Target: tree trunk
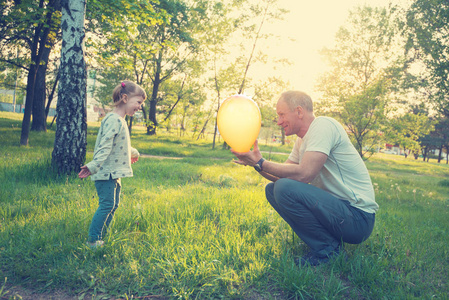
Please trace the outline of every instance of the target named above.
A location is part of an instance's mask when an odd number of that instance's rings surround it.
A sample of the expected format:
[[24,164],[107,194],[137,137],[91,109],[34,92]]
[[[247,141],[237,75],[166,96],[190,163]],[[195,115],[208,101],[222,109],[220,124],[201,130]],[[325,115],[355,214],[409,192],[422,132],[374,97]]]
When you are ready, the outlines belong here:
[[35,86],[34,84],[33,104],[32,113],[33,119],[31,127],[31,131],[43,131],[45,132],[47,128],[46,123],[45,105],[46,99],[46,74],[49,56],[51,49],[50,47],[44,47],[41,63],[36,73]]
[[132,131],[133,121],[133,117],[131,116],[130,115],[128,125],[129,134],[131,137]]
[[[52,49],[47,49],[47,43],[54,19],[54,12],[60,8],[60,1],[49,1],[48,6],[54,8],[48,10],[46,13],[46,24],[39,24],[35,27],[31,45],[31,64],[29,70],[27,82],[27,90],[25,108],[22,124],[22,128],[20,141],[20,145],[28,145],[28,141],[31,119],[31,115],[33,111],[36,82],[39,70],[42,68],[41,63],[43,56],[48,55]],[[39,1],[39,8],[44,8],[44,0]],[[43,110],[45,113],[45,99],[43,105]],[[48,62],[48,56],[45,60],[45,64]],[[38,108],[38,112],[39,116],[41,113]],[[33,124],[35,123],[33,113]]]
[[40,65],[37,71],[34,89],[34,96],[32,113],[33,119],[32,123],[31,130],[36,131],[46,131],[47,127],[46,112],[46,76],[49,58],[52,49],[54,44],[50,42],[44,47],[39,51],[42,51],[42,56],[40,60]]
[[161,68],[162,70],[161,63],[160,64],[162,54],[160,52],[159,54],[158,61],[155,63],[157,64],[156,69],[154,76],[152,93],[150,101],[149,114],[148,112],[147,134],[150,135],[155,135],[158,124],[157,120],[156,113],[158,98],[157,98],[159,87],[162,81],[161,80]]
[[427,161],[426,160],[427,155],[428,151],[428,147],[424,147],[424,150],[422,151],[423,157],[423,162]]
[[150,135],[155,135],[156,133],[157,122],[156,117],[157,100],[155,98],[153,101],[153,98],[150,102],[149,114],[147,126],[147,134]]
[[443,146],[440,146],[439,148],[438,163],[440,163],[442,159],[442,154]]
[[32,119],[31,131],[46,131],[45,101],[46,97],[46,91],[45,87],[46,81],[45,75],[46,71],[46,67],[43,65],[41,65],[38,70],[35,83],[34,90],[34,94],[32,114],[33,118]]
[[62,16],[61,20],[62,36],[62,42],[59,87],[57,109],[58,116],[54,147],[52,158],[52,165],[57,169],[59,174],[69,174],[80,169],[85,160],[87,139],[87,119],[86,102],[87,92],[86,88],[87,76],[86,67],[84,57],[84,22],[86,1],[82,0],[64,0],[62,3]]
[[34,92],[34,87],[36,75],[36,70],[37,66],[32,63],[30,66],[28,74],[27,83],[26,93],[25,106],[24,114],[22,122],[21,134],[20,141],[20,145],[24,146],[28,145],[29,134],[30,130],[31,116],[33,104]]
[[198,140],[203,137],[205,137],[205,131],[208,123],[210,119],[210,115],[205,122],[196,140]]
[[[214,130],[213,142],[212,149],[215,149],[216,138],[218,130],[218,120],[217,116],[215,119]],[[220,108],[220,94],[218,91],[218,98],[217,111],[217,115],[218,117],[218,112]]]
[[56,76],[55,81],[53,85],[52,89],[48,98],[47,105],[46,103],[45,115],[47,119],[49,112],[50,108],[53,98],[55,92],[59,79],[59,70]]
[[181,123],[181,129],[180,136],[184,136],[186,129],[185,125],[185,121],[187,113],[187,112],[189,105],[187,105],[189,104],[185,105],[183,109],[183,113]]

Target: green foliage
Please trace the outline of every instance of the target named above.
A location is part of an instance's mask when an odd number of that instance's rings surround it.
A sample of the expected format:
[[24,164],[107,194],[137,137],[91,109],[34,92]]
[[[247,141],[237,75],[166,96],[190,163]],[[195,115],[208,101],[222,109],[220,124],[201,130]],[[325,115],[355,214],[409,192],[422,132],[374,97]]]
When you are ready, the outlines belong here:
[[[264,189],[266,182],[254,170],[231,163],[232,156],[228,151],[210,150],[210,141],[195,141],[170,135],[146,136],[143,128],[136,127],[131,142],[141,153],[183,157],[179,159],[143,157],[133,166],[135,177],[123,180],[122,203],[117,212],[104,248],[92,252],[85,244],[87,231],[98,202],[94,184],[89,180],[80,180],[75,176],[54,177],[48,167],[54,133],[30,133],[30,147],[19,147],[14,144],[20,133],[20,120],[16,114],[0,113],[0,135],[6,138],[0,148],[0,179],[2,183],[0,194],[0,274],[8,280],[0,289],[1,297],[10,297],[11,286],[24,286],[38,293],[74,296],[81,298],[135,298],[156,297],[174,299],[296,299],[378,299],[445,298],[449,297],[447,249],[449,240],[447,187],[440,184],[449,174],[448,166],[411,160],[396,156],[376,155],[367,164],[371,174],[380,206],[372,236],[361,245],[345,245],[349,257],[346,262],[341,256],[329,264],[317,267],[299,268],[293,263],[293,257],[303,254],[307,250],[265,200]],[[88,151],[92,151],[98,127],[91,126],[88,131]],[[287,148],[273,147],[278,152],[288,152]],[[275,161],[283,161],[287,157],[279,155]]]
[[59,0],[48,0],[44,1],[28,0],[21,1],[1,1],[0,5],[2,13],[0,15],[0,49],[2,56],[2,61],[7,63],[7,68],[11,68],[12,74],[16,73],[15,68],[18,67],[25,70],[29,70],[30,64],[48,64],[47,60],[41,60],[41,54],[45,46],[52,48],[59,38],[61,14]]
[[323,93],[323,99],[318,106],[318,111],[323,114],[329,114],[339,119],[347,128],[357,150],[362,157],[367,157],[373,153],[374,148],[380,141],[380,130],[385,121],[389,99],[393,89],[394,77],[399,75],[394,71],[401,60],[390,49],[395,46],[395,34],[394,15],[392,11],[386,8],[374,8],[365,6],[357,8],[351,12],[346,25],[340,28],[335,37],[336,44],[333,49],[323,49],[322,54],[329,61],[330,71],[322,76],[319,83],[320,89]]
[[391,121],[391,125],[390,130],[388,133],[389,136],[388,141],[391,143],[399,145],[402,149],[410,151],[418,155],[421,151],[420,139],[430,133],[431,130],[435,122],[429,119],[428,115],[420,114],[407,113],[403,115],[395,118]]
[[408,39],[406,50],[410,52],[414,60],[423,62],[428,72],[420,76],[420,80],[426,83],[426,88],[423,92],[423,97],[429,97],[435,103],[438,110],[447,117],[449,116],[448,94],[449,90],[449,84],[447,78],[447,71],[449,67],[449,5],[446,0],[435,0],[431,1],[421,0],[415,0],[407,11],[404,31]]
[[[199,80],[202,65],[199,61],[199,40],[207,23],[206,6],[207,2],[199,1],[187,4],[184,0],[164,0],[151,3],[151,10],[145,11],[147,17],[142,17],[141,9],[132,12],[147,20],[139,23],[133,18],[128,16],[124,19],[102,23],[97,31],[108,39],[94,39],[90,41],[92,49],[95,49],[95,58],[103,67],[99,77],[100,82],[104,84],[97,95],[100,99],[105,99],[105,91],[117,83],[117,77],[125,78],[136,82],[147,91],[149,105],[144,108],[148,131],[154,133],[159,123],[167,121],[178,102],[168,95],[173,93],[173,86],[177,85],[175,98],[181,96],[184,107],[189,102],[198,102],[193,99],[194,95],[188,99],[188,91],[192,89],[198,90]],[[201,92],[196,92],[197,100],[205,100]],[[158,107],[161,101],[162,107]]]

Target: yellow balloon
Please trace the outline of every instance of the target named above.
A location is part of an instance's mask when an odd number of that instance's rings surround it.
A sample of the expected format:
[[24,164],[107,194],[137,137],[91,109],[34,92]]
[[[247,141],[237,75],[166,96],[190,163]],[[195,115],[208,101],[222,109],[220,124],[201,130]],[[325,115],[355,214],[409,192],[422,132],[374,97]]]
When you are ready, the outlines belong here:
[[219,132],[228,145],[235,151],[240,152],[249,152],[259,134],[261,126],[261,116],[260,111],[256,103],[251,99],[243,95],[235,95],[226,99],[221,105],[217,115],[217,123]]

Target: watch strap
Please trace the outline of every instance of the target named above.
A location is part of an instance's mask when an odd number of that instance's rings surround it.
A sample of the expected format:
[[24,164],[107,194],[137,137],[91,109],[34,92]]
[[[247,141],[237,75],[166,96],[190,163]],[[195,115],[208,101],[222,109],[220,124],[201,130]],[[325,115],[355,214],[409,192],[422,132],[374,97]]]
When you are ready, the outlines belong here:
[[263,162],[266,160],[263,158],[261,158],[255,165],[254,167],[256,171],[260,172],[263,171],[262,164],[263,166]]

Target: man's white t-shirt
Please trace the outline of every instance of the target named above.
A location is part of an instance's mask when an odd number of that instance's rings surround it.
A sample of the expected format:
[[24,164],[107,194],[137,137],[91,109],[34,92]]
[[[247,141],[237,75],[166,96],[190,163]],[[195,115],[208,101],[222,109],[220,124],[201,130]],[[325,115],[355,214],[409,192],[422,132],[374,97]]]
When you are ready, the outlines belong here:
[[305,152],[315,151],[325,153],[329,157],[317,176],[311,183],[311,184],[328,192],[339,199],[348,200],[351,205],[364,211],[370,213],[375,213],[379,207],[375,200],[374,189],[367,169],[363,161],[351,142],[343,127],[334,119],[327,117],[317,117],[311,124],[306,134],[302,139],[298,138],[289,157],[292,162],[299,163]]

